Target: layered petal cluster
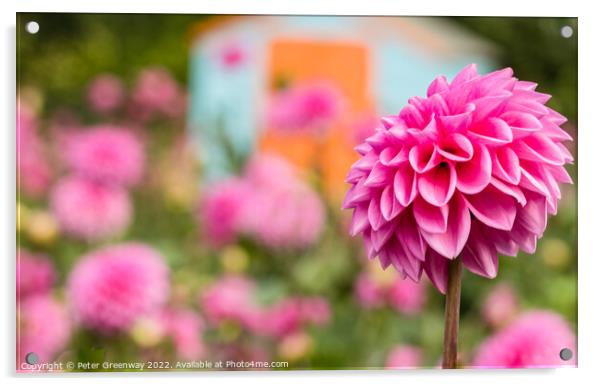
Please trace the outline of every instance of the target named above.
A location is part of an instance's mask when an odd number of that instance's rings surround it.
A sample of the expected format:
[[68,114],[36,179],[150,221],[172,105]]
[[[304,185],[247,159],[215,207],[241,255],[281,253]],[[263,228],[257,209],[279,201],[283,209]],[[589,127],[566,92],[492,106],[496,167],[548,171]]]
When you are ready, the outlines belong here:
[[398,115],[382,119],[382,126],[356,148],[361,157],[351,168],[346,181],[352,185],[342,207],[353,209],[351,235],[362,234],[370,258],[378,257],[384,269],[392,264],[402,275],[417,281],[424,270],[439,291],[445,292],[448,261],[457,258],[472,272],[490,278],[497,275],[499,254],[514,256],[521,250],[532,254],[546,227],[548,214],[555,214],[561,194],[560,183],[572,183],[564,165],[574,160],[562,142],[572,138],[560,127],[567,119],[545,105],[551,96],[535,91],[536,84],[516,79],[510,68],[479,76],[475,65],[468,65],[450,83],[443,77],[436,78],[428,88],[426,97],[413,97]]
[[142,178],[145,166],[145,156],[144,147],[140,139],[130,131],[123,128],[107,126],[94,127],[71,134],[65,143],[64,156],[66,164],[73,172],[88,178],[97,180],[101,182],[130,186],[136,185]]
[[575,355],[568,361],[562,360],[559,354],[561,350],[566,348],[575,353],[576,343],[576,337],[565,320],[560,315],[547,311],[531,311],[522,315],[507,327],[484,341],[477,350],[473,363],[473,367],[500,368],[550,368],[562,366],[574,366],[576,362]]
[[267,116],[268,125],[272,128],[287,131],[307,131],[324,129],[331,125],[338,116],[341,111],[342,97],[340,93],[332,84],[318,82],[314,83],[302,84],[288,88],[275,95],[268,109]]
[[104,184],[91,179],[80,177],[76,175],[64,177],[56,183],[50,194],[50,206],[62,230],[68,234],[83,239],[92,241],[105,239],[120,235],[125,231],[131,222],[133,209],[128,192],[123,188],[117,185]]
[[152,248],[142,243],[128,243],[110,246],[92,252],[82,257],[69,275],[68,284],[68,296],[74,315],[82,325],[103,333],[111,333],[128,329],[140,318],[157,313],[167,299],[169,291],[169,272],[162,256]]
[[28,297],[20,302],[18,308],[19,326],[17,340],[17,369],[22,370],[21,364],[26,362],[25,358],[27,354],[33,352],[39,357],[39,363],[44,363],[51,362],[59,352],[65,348],[70,338],[72,325],[69,315],[65,306],[57,301],[49,294],[37,294]]
[[121,106],[125,98],[125,89],[121,80],[113,74],[101,74],[94,78],[88,87],[87,99],[90,106],[93,110],[99,113],[109,113],[114,111]]

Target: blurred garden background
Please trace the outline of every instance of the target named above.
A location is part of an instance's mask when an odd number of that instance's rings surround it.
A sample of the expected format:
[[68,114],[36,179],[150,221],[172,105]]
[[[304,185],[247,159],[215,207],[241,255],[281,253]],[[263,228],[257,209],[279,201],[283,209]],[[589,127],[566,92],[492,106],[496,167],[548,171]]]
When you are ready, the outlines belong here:
[[[289,369],[406,368],[439,366],[442,344],[444,297],[429,284],[402,280],[392,267],[383,273],[376,261],[369,261],[360,241],[347,235],[351,214],[341,209],[346,173],[357,158],[353,150],[378,124],[378,116],[397,114],[410,96],[424,95],[431,79],[442,73],[450,77],[469,63],[478,63],[481,73],[510,66],[517,78],[537,82],[539,91],[553,95],[549,105],[569,119],[563,127],[575,139],[568,146],[577,160],[577,19],[561,18],[456,17],[452,18],[368,17],[318,17],[100,14],[22,14],[17,14],[17,368],[22,371],[26,355],[34,351],[41,361],[170,361],[151,370],[173,369],[176,360],[286,361]],[[564,187],[562,200],[534,254],[500,258],[499,276],[492,281],[465,272],[461,303],[460,364],[474,364],[484,342],[534,317],[553,343],[577,332],[577,162],[567,168],[575,183]],[[41,26],[35,35],[25,31],[30,20]],[[560,358],[545,365],[562,365]]]

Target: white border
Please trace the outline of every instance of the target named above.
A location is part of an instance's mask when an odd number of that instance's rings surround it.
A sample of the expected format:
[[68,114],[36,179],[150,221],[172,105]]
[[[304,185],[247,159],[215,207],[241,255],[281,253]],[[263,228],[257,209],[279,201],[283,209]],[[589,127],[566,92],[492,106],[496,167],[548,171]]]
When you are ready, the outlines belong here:
[[544,16],[579,16],[578,38],[579,43],[579,215],[579,369],[490,371],[480,370],[443,371],[439,370],[397,372],[371,371],[295,372],[265,373],[201,373],[171,374],[65,375],[41,377],[13,376],[14,347],[6,343],[0,353],[1,374],[7,383],[41,384],[59,385],[84,382],[91,385],[106,385],[107,381],[117,384],[143,381],[150,385],[163,384],[176,379],[179,385],[195,384],[229,384],[242,381],[247,385],[287,384],[291,386],[316,381],[328,382],[341,381],[348,385],[364,385],[376,381],[383,384],[458,385],[506,385],[510,382],[518,385],[534,382],[555,385],[577,384],[599,378],[599,365],[602,324],[601,289],[602,257],[599,251],[601,209],[602,125],[597,117],[600,110],[600,78],[598,69],[602,68],[598,37],[602,36],[600,17],[592,7],[573,1],[555,1],[535,2],[508,0],[501,2],[446,0],[437,1],[335,0],[197,0],[141,1],[105,0],[95,3],[72,0],[21,0],[15,5],[2,2],[0,16],[3,23],[1,73],[3,89],[0,94],[3,123],[0,140],[3,146],[3,176],[0,203],[4,271],[2,306],[2,338],[1,342],[14,342],[14,268],[12,261],[15,247],[14,220],[15,186],[14,158],[15,78],[15,12],[107,12],[146,13],[261,13],[284,14],[453,15]]

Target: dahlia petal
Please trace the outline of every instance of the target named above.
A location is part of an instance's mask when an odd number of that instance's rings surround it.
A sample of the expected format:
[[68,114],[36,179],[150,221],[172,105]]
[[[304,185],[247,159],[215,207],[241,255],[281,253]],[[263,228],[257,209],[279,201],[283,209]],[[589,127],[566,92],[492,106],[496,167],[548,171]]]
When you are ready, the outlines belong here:
[[342,205],[343,209],[349,209],[354,207],[361,203],[370,199],[372,193],[371,189],[364,185],[364,180],[360,180],[360,181],[349,189],[344,200]]
[[457,195],[450,201],[449,212],[446,231],[442,233],[430,233],[422,230],[421,234],[430,247],[446,258],[452,259],[458,256],[464,247],[469,236],[471,228],[470,213],[463,199]]
[[403,216],[401,220],[398,228],[396,231],[396,236],[400,244],[406,253],[407,256],[420,261],[425,261],[426,245],[419,231],[413,216],[409,214]]
[[473,98],[479,98],[483,96],[488,95],[497,90],[505,90],[510,91],[515,83],[516,81],[512,78],[513,72],[510,67],[492,72],[481,77],[477,83],[473,86]]
[[450,85],[450,88],[454,88],[471,80],[478,77],[478,73],[477,68],[475,63],[466,66],[455,76]]
[[389,240],[394,233],[397,226],[397,222],[389,222],[384,225],[378,230],[371,232],[371,239],[374,249],[379,253],[385,245]]
[[548,112],[546,107],[540,103],[534,100],[525,100],[521,98],[511,98],[507,103],[507,110],[512,111],[521,112],[530,114],[538,118],[545,116]]
[[457,174],[457,187],[459,191],[468,194],[474,194],[480,192],[488,185],[491,178],[492,168],[492,161],[488,149],[483,145],[475,147],[473,156],[470,161],[456,164],[455,167]]
[[533,133],[542,129],[542,124],[536,117],[531,114],[526,113],[522,112],[513,111],[509,111],[500,115],[500,118],[504,120],[510,127],[512,130],[514,140],[525,137]]
[[555,123],[547,116],[541,119],[543,127],[541,133],[545,135],[552,140],[557,142],[562,141],[572,141],[573,139],[571,135],[569,134]]
[[525,100],[532,100],[542,104],[544,104],[551,99],[551,95],[543,93],[538,92],[533,90],[529,90],[515,89],[512,94],[514,98],[518,101]]
[[516,216],[516,205],[513,198],[490,186],[489,186],[476,195],[465,195],[466,202],[472,214],[479,220],[485,224],[494,228],[502,230],[511,230]]
[[386,221],[391,221],[395,217],[401,213],[404,208],[399,202],[395,196],[394,189],[392,185],[387,185],[384,189],[381,195],[380,204],[380,208],[382,216]]
[[455,168],[448,163],[443,163],[435,168],[423,174],[418,177],[418,190],[423,199],[431,204],[439,207],[448,203],[455,191],[457,178]]
[[564,145],[560,143],[556,143],[556,145],[560,151],[561,151],[564,157],[564,161],[567,163],[571,163],[575,160],[574,159],[570,151]]
[[448,90],[449,88],[446,77],[441,75],[436,77],[434,81],[430,84],[427,90],[427,96],[429,97],[437,93],[440,93]]
[[508,147],[503,147],[496,150],[492,157],[492,171],[493,175],[508,183],[515,185],[519,183],[521,178],[520,161],[518,157],[514,151]]
[[395,116],[386,116],[380,118],[380,122],[382,126],[382,127],[388,130],[400,122],[399,117]]
[[408,127],[418,128],[422,128],[426,123],[423,117],[418,108],[411,104],[407,104],[399,113],[399,118],[407,123]]
[[531,162],[527,162],[523,161],[521,165],[521,176],[519,186],[524,188],[544,195],[547,197],[551,197],[551,194],[542,178],[541,165]]
[[345,179],[346,184],[347,183],[354,184],[358,182],[367,175],[366,174],[365,172],[358,169],[350,169]]
[[490,118],[477,125],[473,126],[469,131],[472,136],[477,138],[482,144],[493,146],[500,146],[512,142],[513,138],[511,129],[506,122],[498,118]]
[[490,239],[493,243],[497,251],[502,254],[508,256],[516,256],[518,252],[519,247],[512,239],[508,231],[502,231],[482,225],[483,228],[486,228],[486,237]]
[[430,111],[436,115],[434,116],[445,116],[450,114],[449,108],[444,98],[439,94],[435,94],[426,100],[427,108]]
[[569,174],[564,167],[560,166],[552,166],[548,168],[552,175],[558,182],[571,184],[573,183],[572,179]]
[[547,113],[546,118],[546,119],[550,119],[551,121],[552,122],[559,126],[567,122],[569,120],[568,119],[553,109],[547,108],[548,115]]
[[387,137],[384,130],[379,128],[377,128],[375,133],[365,139],[365,142],[369,144],[372,148],[376,149],[380,149],[387,145]]
[[495,246],[492,242],[483,235],[479,225],[475,224],[472,229],[471,234],[465,249],[463,250],[461,258],[463,263],[466,268],[475,274],[489,278],[493,278],[497,276],[498,266],[498,258]]
[[412,147],[409,153],[409,160],[410,164],[416,172],[420,173],[424,173],[434,168],[439,163],[438,158],[438,154],[433,143],[429,142],[424,142],[426,143],[416,145]]
[[375,196],[370,202],[368,209],[368,218],[371,226],[374,231],[379,230],[383,225],[387,223],[387,222],[381,213],[379,200]]
[[529,198],[526,205],[523,207],[518,209],[516,221],[517,221],[528,231],[539,236],[542,236],[547,224],[547,204],[546,197],[538,194],[529,194]]
[[423,230],[432,233],[441,233],[446,231],[447,227],[447,221],[449,213],[449,207],[446,205],[441,207],[433,206],[420,197],[417,197],[413,204],[413,211],[417,225]]
[[350,233],[352,237],[355,236],[369,227],[368,208],[368,204],[364,204],[356,207],[353,213],[350,228]]
[[537,83],[528,81],[518,81],[516,84],[515,88],[521,90],[535,90],[537,86]]
[[452,161],[467,161],[472,158],[474,151],[472,144],[464,135],[455,133],[440,141],[437,147],[438,153],[445,158]]
[[389,183],[391,179],[392,175],[392,171],[388,168],[378,161],[374,166],[363,184],[367,187],[382,187]]
[[367,154],[371,151],[372,151],[372,148],[368,143],[364,142],[354,147],[354,151],[363,156]]
[[493,115],[497,115],[503,105],[512,95],[512,93],[508,91],[504,91],[497,95],[486,96],[470,101],[476,106],[475,111],[473,115],[473,122],[478,122],[489,117]]
[[395,167],[400,165],[408,159],[408,153],[407,148],[403,147],[399,149],[396,149],[392,147],[387,147],[380,153],[379,157],[379,161],[384,165],[388,167]]
[[411,280],[418,281],[421,275],[422,269],[422,263],[418,260],[413,259],[406,256],[403,250],[396,240],[395,242],[390,243],[385,250],[388,252],[388,257],[392,264],[398,272],[406,274]]
[[520,249],[529,254],[535,253],[537,244],[537,235],[528,231],[520,222],[517,222],[509,234],[513,241],[518,245]]
[[472,116],[475,109],[475,105],[471,103],[467,103],[465,107],[464,111],[454,115],[441,116],[437,119],[441,122],[441,126],[445,128],[445,131],[449,133],[458,132],[463,132],[472,122]]
[[493,186],[502,192],[510,196],[514,197],[521,206],[525,205],[527,201],[525,196],[521,189],[516,186],[507,184],[499,180],[494,177],[492,177],[490,182],[492,186]]
[[355,162],[352,166],[352,168],[358,169],[364,171],[371,171],[372,168],[378,160],[378,156],[371,149],[371,151]]
[[448,273],[448,268],[449,260],[442,256],[432,249],[428,248],[424,265],[425,272],[435,287],[443,294],[445,294],[447,289]]
[[539,135],[536,133],[523,139],[523,140],[516,143],[516,152],[519,158],[537,162],[542,162],[553,165],[564,165],[564,158],[562,153],[560,150],[552,140],[545,136]]
[[397,199],[402,206],[408,206],[413,201],[417,194],[417,181],[416,174],[412,168],[408,163],[401,164],[395,175],[393,184],[394,188],[394,193]]

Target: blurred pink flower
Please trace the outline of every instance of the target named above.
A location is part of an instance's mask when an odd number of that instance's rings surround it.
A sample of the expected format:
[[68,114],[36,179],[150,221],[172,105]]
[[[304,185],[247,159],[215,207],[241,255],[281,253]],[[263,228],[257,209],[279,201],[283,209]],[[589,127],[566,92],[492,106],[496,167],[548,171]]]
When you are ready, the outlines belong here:
[[540,368],[566,366],[573,366],[577,363],[575,357],[568,361],[563,361],[559,356],[561,349],[568,348],[575,353],[576,343],[576,337],[567,323],[560,315],[547,311],[532,311],[522,315],[507,327],[484,341],[477,350],[477,353],[473,362],[473,367],[500,368]]
[[354,210],[351,231],[352,235],[362,234],[370,258],[378,257],[383,268],[391,265],[403,275],[418,281],[424,269],[438,291],[446,291],[448,261],[459,257],[466,268],[476,274],[491,278],[498,274],[498,254],[515,256],[520,248],[529,254],[535,251],[537,239],[544,234],[548,214],[555,214],[560,193],[559,183],[570,183],[571,179],[563,166],[574,159],[562,142],[572,138],[559,127],[567,119],[545,105],[551,96],[534,91],[537,84],[516,80],[510,68],[479,76],[475,65],[468,65],[449,84],[444,77],[437,77],[428,89],[426,98],[413,97],[398,115],[382,119],[383,126],[356,148],[361,157],[352,167],[346,179],[351,186],[342,207]]
[[45,193],[53,177],[53,171],[50,166],[47,150],[37,131],[37,119],[31,108],[25,103],[19,100],[17,112],[17,131],[16,135],[17,147],[17,181],[20,188],[28,195],[34,197],[38,197]]
[[261,311],[258,318],[254,319],[255,324],[250,327],[255,332],[259,334],[277,338],[282,338],[288,335],[301,331],[303,327],[310,325],[321,326],[329,322],[331,317],[330,305],[326,299],[318,297],[288,297],[274,304],[264,307]]
[[219,247],[235,241],[236,237],[240,231],[241,214],[249,196],[249,188],[245,182],[237,178],[231,178],[231,179],[214,183],[208,187],[201,198],[201,202],[199,208],[199,217],[205,241],[213,247]]
[[[271,249],[292,249],[308,247],[315,243],[321,234],[325,224],[325,208],[318,194],[308,185],[291,171],[295,169],[285,167],[282,160],[277,161],[273,156],[259,156],[251,162],[251,167],[247,175],[252,182],[241,217],[241,227],[243,232]],[[269,179],[269,170],[272,174]]]
[[304,297],[300,299],[300,307],[302,319],[306,322],[319,326],[327,324],[331,320],[332,314],[330,304],[327,299],[317,296],[312,297]]
[[204,326],[202,319],[197,313],[191,310],[173,310],[169,309],[163,312],[163,320],[166,331],[173,341],[178,358],[185,360],[197,360],[203,356],[205,352],[205,348],[202,341],[202,334]]
[[243,64],[248,58],[248,53],[245,47],[242,42],[238,41],[230,41],[222,45],[219,50],[219,59],[222,66],[227,69],[232,69],[237,68]]
[[409,280],[397,279],[392,285],[388,292],[389,301],[392,307],[405,314],[418,314],[422,309],[426,300],[426,292],[422,281],[417,283]]
[[105,182],[132,186],[140,182],[143,175],[145,164],[145,155],[143,143],[132,132],[122,128],[110,126],[98,126],[72,133],[66,143],[67,148],[63,149],[65,160],[71,170],[83,176]]
[[119,186],[103,184],[89,179],[76,176],[67,176],[58,181],[51,192],[50,199],[51,208],[62,230],[73,236],[88,240],[94,240],[110,238],[122,234],[130,224],[132,216],[132,206],[127,191]]
[[507,284],[503,283],[498,285],[489,293],[484,302],[482,310],[482,315],[485,321],[494,328],[498,328],[502,327],[512,320],[518,312],[519,306],[517,297],[512,287]]
[[269,127],[281,130],[289,131],[302,130],[317,130],[329,128],[338,117],[341,111],[342,96],[338,90],[331,84],[323,83],[318,82],[303,84],[286,89],[277,93],[272,99],[268,108],[267,119]]
[[121,81],[117,76],[110,74],[101,74],[94,78],[88,87],[88,95],[87,93],[88,102],[93,110],[100,113],[108,113],[113,111],[120,107],[124,99],[125,95],[124,87]]
[[218,280],[201,293],[200,303],[208,322],[215,325],[225,321],[235,321],[246,327],[254,326],[258,312],[258,306],[254,299],[256,287],[254,282],[244,277],[236,276],[227,276]]
[[367,274],[363,273],[357,277],[355,284],[355,297],[363,308],[370,309],[380,307],[384,305],[386,291]]
[[56,278],[56,272],[50,260],[45,256],[32,254],[22,249],[18,249],[17,254],[17,273],[16,277],[17,293],[17,299],[20,300],[35,294],[44,294],[49,292]]
[[137,79],[132,93],[133,111],[136,116],[143,120],[147,120],[157,116],[165,116],[171,118],[178,118],[185,110],[185,98],[177,82],[167,70],[163,68],[148,68],[140,73]]
[[52,361],[59,352],[64,349],[70,339],[71,329],[71,321],[65,307],[54,299],[48,294],[37,294],[28,297],[20,302],[18,306],[17,357],[17,369],[22,371],[21,364],[25,362],[26,355],[31,352],[35,353],[39,359],[39,363],[46,363]]
[[127,329],[139,318],[158,312],[168,297],[169,287],[169,271],[162,256],[154,249],[142,243],[128,243],[114,245],[97,250],[82,256],[68,277],[68,295],[75,317],[85,326],[103,333],[110,333]]
[[397,346],[392,349],[389,354],[386,362],[385,369],[409,369],[421,367],[423,362],[423,357],[421,349],[417,347],[404,345],[405,346]]

